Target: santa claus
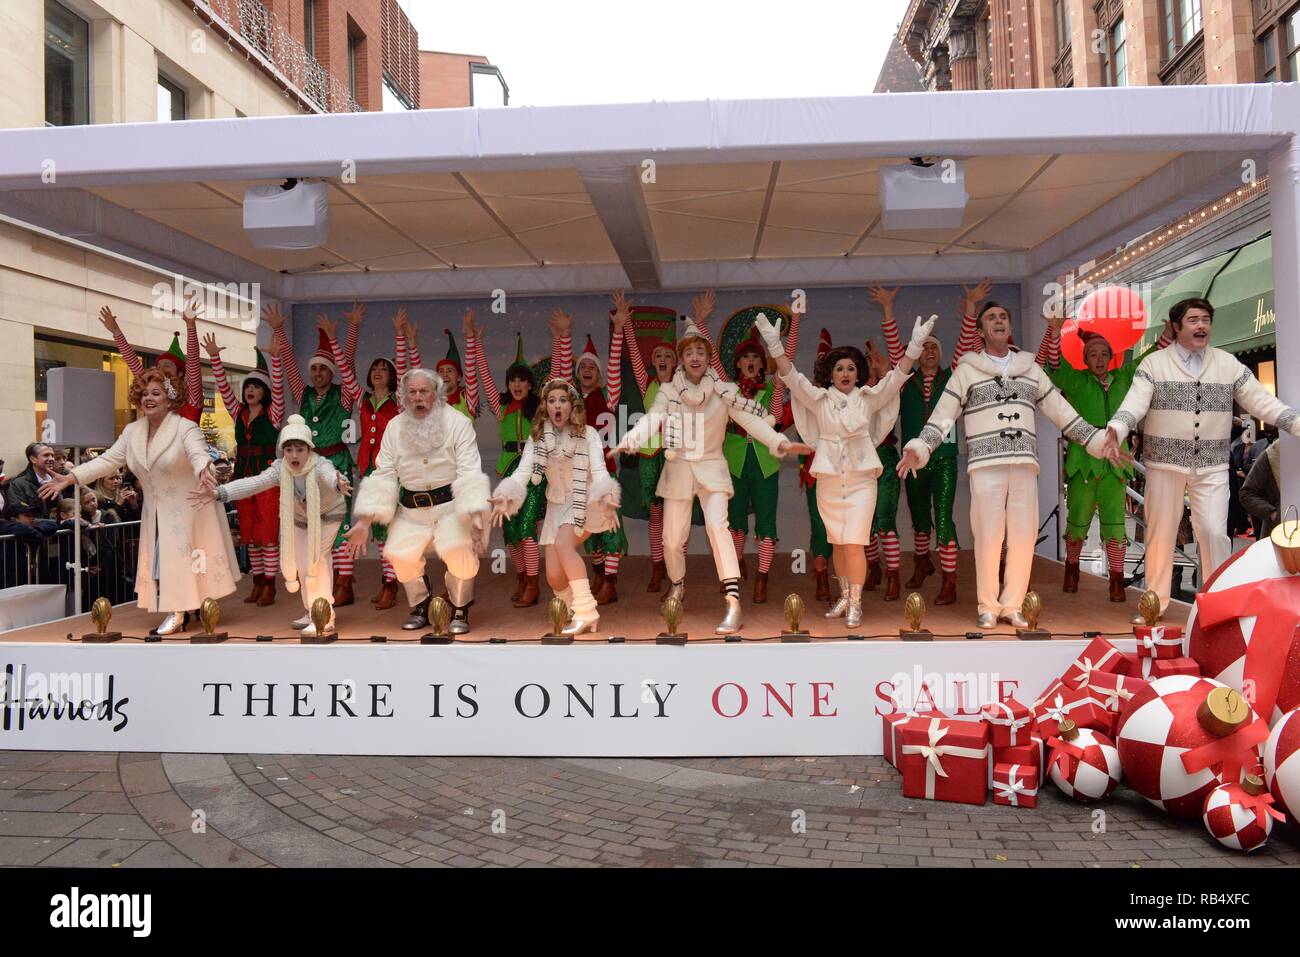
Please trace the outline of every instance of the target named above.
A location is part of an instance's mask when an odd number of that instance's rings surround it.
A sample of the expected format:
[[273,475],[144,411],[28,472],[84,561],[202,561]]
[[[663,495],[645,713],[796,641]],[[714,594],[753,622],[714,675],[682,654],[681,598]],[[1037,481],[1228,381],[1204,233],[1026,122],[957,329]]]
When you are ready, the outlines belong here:
[[429,583],[424,573],[426,555],[433,551],[446,565],[445,585],[453,613],[448,631],[454,635],[469,632],[469,611],[481,554],[485,551],[489,521],[489,482],[483,471],[472,422],[447,405],[445,384],[439,374],[417,367],[404,374],[399,389],[403,412],[390,422],[384,434],[374,471],[362,482],[354,502],[353,525],[348,537],[355,554],[363,551],[373,523],[389,526],[384,553],[404,588],[412,612],[402,627],[410,631],[428,627]]

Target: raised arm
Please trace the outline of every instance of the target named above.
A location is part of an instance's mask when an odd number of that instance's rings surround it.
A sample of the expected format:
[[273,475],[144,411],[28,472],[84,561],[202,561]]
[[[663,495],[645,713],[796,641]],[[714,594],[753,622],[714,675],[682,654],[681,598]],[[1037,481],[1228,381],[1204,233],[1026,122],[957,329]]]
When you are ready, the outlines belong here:
[[360,397],[360,388],[353,363],[341,348],[335,336],[336,324],[323,315],[317,318],[318,324],[326,333],[327,340],[335,363],[339,370],[341,381],[341,398],[344,408],[349,411],[353,408]]
[[550,371],[550,378],[558,378],[568,381],[572,379],[574,371],[574,359],[572,351],[571,331],[573,316],[556,306],[552,311],[548,323],[552,336],[552,345]]
[[285,396],[283,376],[283,365],[281,360],[282,344],[274,338],[267,351],[270,359],[271,391],[270,416],[272,425],[279,429],[283,421],[285,412]]
[[471,338],[478,340],[481,349],[482,329],[476,320],[474,309],[468,309],[462,319],[462,330],[466,342],[464,363],[464,391],[468,408],[472,417],[477,417],[480,406],[480,390],[476,356],[470,343]]
[[218,345],[214,334],[208,334],[203,341],[204,347],[208,354],[213,373],[215,384],[225,406],[232,418],[238,419],[243,411],[243,405],[238,399],[230,383],[221,358],[220,353],[224,347]]
[[[631,340],[629,348],[630,359],[636,384],[641,396],[644,397],[649,387],[649,378],[640,349],[633,330],[631,334]],[[616,316],[620,311],[625,311],[630,320],[632,302],[626,299],[621,291],[616,291],[612,297]]]
[[285,318],[277,305],[263,307],[263,319],[273,330],[273,344],[278,343],[280,355],[288,387],[288,394],[292,396],[295,403],[300,403],[305,387],[296,359],[283,328]]
[[708,320],[712,315],[716,305],[716,294],[712,289],[692,298],[692,313],[699,331],[701,335],[708,344],[711,357],[711,367],[720,380],[727,382],[731,381],[724,367],[708,328]]
[[493,416],[499,418],[501,411],[501,397],[497,386],[491,375],[485,355],[482,339],[476,335],[467,337],[466,348],[470,358],[467,367],[467,375],[472,374],[475,380],[482,383],[481,391]]
[[202,383],[202,377],[197,328],[197,319],[199,311],[199,303],[197,299],[190,299],[185,305],[183,317],[186,328],[186,351],[185,378],[189,404],[201,409],[204,401]]
[[[802,312],[798,311],[793,311],[784,347],[783,358],[792,363],[797,351],[797,345]],[[786,398],[786,383],[779,376],[774,387],[771,405],[771,411],[779,425],[783,422]]]
[[99,320],[109,332],[113,339],[117,350],[122,356],[129,370],[134,377],[142,374],[144,370],[143,364],[138,354],[127,340],[121,330],[116,317],[108,306],[102,306],[99,315]]
[[616,409],[621,399],[622,381],[622,354],[624,339],[624,324],[616,321],[614,329],[611,335],[605,379],[607,392],[607,405],[611,410]]
[[347,321],[346,339],[343,351],[349,363],[355,368],[355,352],[358,338],[359,328],[365,318],[366,312],[366,304],[354,302],[352,307],[344,316]]
[[992,283],[986,279],[974,287],[963,287],[963,297],[961,303],[962,320],[957,343],[950,367],[955,370],[960,359],[965,353],[982,351],[982,339],[978,330],[975,314],[981,300],[985,299],[992,290]]
[[896,365],[903,357],[904,351],[894,311],[894,303],[900,288],[887,289],[877,284],[868,287],[868,296],[881,307],[883,313],[882,330],[891,364]]

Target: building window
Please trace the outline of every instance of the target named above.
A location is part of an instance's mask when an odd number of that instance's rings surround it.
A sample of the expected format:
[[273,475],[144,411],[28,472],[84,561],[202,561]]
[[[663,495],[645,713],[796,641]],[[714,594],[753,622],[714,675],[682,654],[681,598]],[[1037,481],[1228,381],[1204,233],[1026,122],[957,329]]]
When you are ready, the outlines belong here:
[[187,119],[187,95],[185,90],[159,73],[157,81],[157,121],[175,121]]
[[48,126],[80,125],[89,123],[89,48],[87,23],[53,0],[47,0],[45,7],[45,52],[44,56],[45,120]]
[[1101,54],[1102,85],[1116,87],[1127,86],[1126,36],[1124,20],[1121,18],[1115,22],[1106,35],[1106,42]]
[[1278,82],[1282,79],[1278,70],[1276,48],[1276,32],[1275,28],[1270,28],[1259,38],[1258,45],[1259,75],[1262,82]]
[[470,105],[483,107],[508,105],[509,90],[499,68],[488,64],[470,63]]
[[1165,62],[1172,60],[1202,29],[1201,0],[1161,0],[1164,41],[1164,56]]
[[1071,46],[1069,11],[1069,0],[1053,0],[1055,29],[1056,33],[1056,50],[1058,58],[1062,55],[1067,48]]
[[1283,37],[1284,43],[1284,55],[1287,65],[1287,80],[1294,81],[1300,79],[1300,5],[1283,17],[1285,26]]
[[314,57],[315,53],[315,0],[303,0],[304,22],[304,47],[307,54]]
[[353,102],[358,102],[357,91],[357,50],[358,42],[355,37],[349,34],[348,39],[348,78],[349,92]]

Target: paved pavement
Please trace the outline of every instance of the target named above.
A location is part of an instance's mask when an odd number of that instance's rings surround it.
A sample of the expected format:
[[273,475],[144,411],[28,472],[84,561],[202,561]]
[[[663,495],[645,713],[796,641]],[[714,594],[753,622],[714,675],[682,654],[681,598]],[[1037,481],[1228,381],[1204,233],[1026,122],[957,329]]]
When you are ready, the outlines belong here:
[[917,866],[990,867],[1244,867],[1300,865],[1300,832],[1288,826],[1265,848],[1248,856],[1219,848],[1196,822],[1176,821],[1124,789],[1104,804],[1083,807],[1047,786],[1037,810],[930,803],[902,798],[897,774],[880,758],[540,759],[76,753],[0,751],[0,864],[103,867],[424,866]]

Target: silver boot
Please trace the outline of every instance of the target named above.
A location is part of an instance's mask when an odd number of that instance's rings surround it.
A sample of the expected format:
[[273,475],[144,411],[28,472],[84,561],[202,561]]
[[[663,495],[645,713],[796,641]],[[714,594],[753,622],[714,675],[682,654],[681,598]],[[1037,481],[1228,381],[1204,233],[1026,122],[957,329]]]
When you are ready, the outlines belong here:
[[856,628],[861,624],[862,616],[862,596],[863,584],[849,584],[847,610],[845,618],[845,625],[849,628]]
[[848,610],[850,585],[847,577],[835,576],[840,589],[840,594],[838,599],[825,614],[825,618],[838,618],[844,616]]
[[721,635],[734,634],[739,631],[742,625],[741,607],[739,597],[726,596],[727,612],[721,623],[715,628],[715,633]]
[[999,616],[999,622],[1004,622],[1014,627],[1024,629],[1028,629],[1028,623],[1021,612],[1017,611],[1005,612]]
[[173,612],[168,614],[158,626],[154,629],[152,633],[159,636],[168,636],[183,632],[185,628],[187,616],[185,612]]
[[303,630],[312,624],[310,614],[304,614],[303,616],[295,620],[291,623],[291,627],[296,630]]
[[445,576],[445,584],[447,588],[449,601],[453,607],[453,612],[448,627],[448,633],[453,636],[468,633],[470,629],[468,614],[468,606],[473,603],[474,591],[474,579],[459,579],[448,572]]
[[980,612],[977,618],[977,626],[982,629],[990,629],[996,627],[997,621],[997,617],[991,612]]

